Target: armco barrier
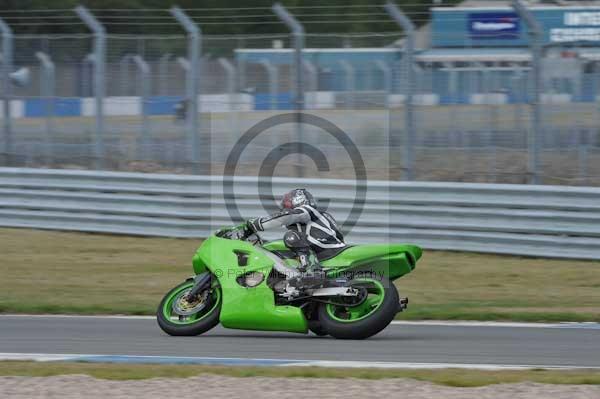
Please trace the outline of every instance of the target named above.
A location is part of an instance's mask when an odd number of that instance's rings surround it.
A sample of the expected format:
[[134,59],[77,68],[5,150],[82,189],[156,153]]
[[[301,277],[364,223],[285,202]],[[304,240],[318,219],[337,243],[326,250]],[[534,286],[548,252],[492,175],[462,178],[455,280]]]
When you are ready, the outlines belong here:
[[[600,259],[600,188],[454,183],[368,181],[365,208],[348,237],[348,242],[411,242],[427,248],[565,258]],[[157,236],[184,237],[204,237],[217,228],[233,223],[224,204],[235,201],[223,194],[223,177],[38,169],[0,168],[0,225],[5,226]],[[351,180],[303,179],[272,178],[273,192],[278,194],[297,186],[309,187],[324,205],[330,202],[329,209],[342,223],[349,216],[355,194],[355,182]],[[243,217],[261,216],[266,212],[259,202],[257,178],[235,177],[236,202]]]

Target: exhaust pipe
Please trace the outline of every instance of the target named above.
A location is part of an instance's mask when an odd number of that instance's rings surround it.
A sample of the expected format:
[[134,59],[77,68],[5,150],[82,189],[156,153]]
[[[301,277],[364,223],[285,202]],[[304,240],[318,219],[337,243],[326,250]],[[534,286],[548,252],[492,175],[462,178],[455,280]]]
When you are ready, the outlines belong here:
[[403,311],[407,309],[408,305],[408,299],[406,296],[405,298],[401,298],[398,305],[398,309],[397,311],[398,313]]

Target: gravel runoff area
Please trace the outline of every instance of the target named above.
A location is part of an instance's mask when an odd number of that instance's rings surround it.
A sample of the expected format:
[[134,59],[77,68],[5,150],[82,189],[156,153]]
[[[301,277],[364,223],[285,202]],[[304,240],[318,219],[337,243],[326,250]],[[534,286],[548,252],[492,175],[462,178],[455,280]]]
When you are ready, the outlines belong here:
[[109,398],[113,399],[138,397],[146,399],[154,398],[199,396],[214,398],[234,398],[238,397],[265,398],[298,398],[299,393],[306,398],[312,391],[315,397],[322,399],[332,398],[403,397],[414,399],[488,399],[531,399],[536,398],[595,399],[600,398],[600,385],[556,385],[532,383],[500,384],[474,388],[455,388],[407,379],[360,380],[356,379],[271,378],[265,377],[244,378],[210,375],[181,379],[171,379],[159,378],[143,380],[131,380],[119,381],[98,379],[83,375],[67,375],[50,377],[0,377],[0,397],[13,399],[50,398]]

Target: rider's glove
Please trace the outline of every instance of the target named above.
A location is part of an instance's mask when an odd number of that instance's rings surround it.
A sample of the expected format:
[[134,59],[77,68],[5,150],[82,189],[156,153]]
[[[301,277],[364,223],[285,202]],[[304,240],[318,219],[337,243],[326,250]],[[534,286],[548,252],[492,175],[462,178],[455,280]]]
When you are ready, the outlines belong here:
[[246,239],[257,232],[254,226],[254,221],[257,219],[249,219],[243,226],[243,239]]

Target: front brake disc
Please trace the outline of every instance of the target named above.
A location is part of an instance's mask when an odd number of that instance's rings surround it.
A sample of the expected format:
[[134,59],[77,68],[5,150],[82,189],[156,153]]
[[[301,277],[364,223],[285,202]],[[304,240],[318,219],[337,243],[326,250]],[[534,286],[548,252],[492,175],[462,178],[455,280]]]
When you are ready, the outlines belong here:
[[189,316],[193,314],[197,313],[204,308],[207,304],[209,291],[205,291],[200,295],[198,297],[196,301],[192,302],[188,302],[187,296],[191,289],[183,292],[173,301],[172,309],[175,314],[182,316]]

